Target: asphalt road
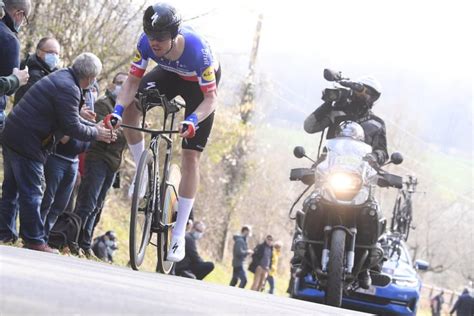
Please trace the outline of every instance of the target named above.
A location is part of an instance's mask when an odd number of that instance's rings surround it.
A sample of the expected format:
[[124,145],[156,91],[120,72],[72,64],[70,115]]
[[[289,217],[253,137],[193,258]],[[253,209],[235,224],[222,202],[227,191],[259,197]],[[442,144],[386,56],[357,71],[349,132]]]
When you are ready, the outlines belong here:
[[44,253],[14,247],[0,246],[0,315],[105,315],[187,315],[191,314],[216,315],[257,315],[261,314],[284,315],[364,315],[360,313],[292,299],[194,280],[154,273],[142,272],[78,258]]

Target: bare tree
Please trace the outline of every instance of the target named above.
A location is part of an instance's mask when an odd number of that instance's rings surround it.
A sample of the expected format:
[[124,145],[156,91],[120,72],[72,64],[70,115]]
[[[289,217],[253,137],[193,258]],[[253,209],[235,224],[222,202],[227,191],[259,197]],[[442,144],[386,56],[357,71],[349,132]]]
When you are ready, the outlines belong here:
[[23,52],[25,56],[33,51],[38,40],[45,36],[52,36],[59,40],[62,48],[61,56],[65,67],[79,54],[86,51],[93,52],[103,61],[104,67],[101,79],[109,77],[129,63],[134,51],[134,45],[129,45],[136,41],[140,31],[142,15],[145,7],[145,2],[113,0],[102,0],[98,1],[88,0],[38,0],[33,2],[33,9],[30,24],[24,31],[22,38],[24,45]]

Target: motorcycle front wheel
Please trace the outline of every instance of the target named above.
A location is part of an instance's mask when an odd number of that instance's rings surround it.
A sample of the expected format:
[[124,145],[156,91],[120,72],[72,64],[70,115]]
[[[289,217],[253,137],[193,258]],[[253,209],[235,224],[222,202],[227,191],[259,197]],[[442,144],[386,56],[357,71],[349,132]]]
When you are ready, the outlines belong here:
[[328,276],[326,294],[326,304],[331,306],[340,307],[342,304],[342,297],[344,282],[344,252],[345,246],[346,232],[342,230],[338,229],[332,232],[330,249],[328,267]]

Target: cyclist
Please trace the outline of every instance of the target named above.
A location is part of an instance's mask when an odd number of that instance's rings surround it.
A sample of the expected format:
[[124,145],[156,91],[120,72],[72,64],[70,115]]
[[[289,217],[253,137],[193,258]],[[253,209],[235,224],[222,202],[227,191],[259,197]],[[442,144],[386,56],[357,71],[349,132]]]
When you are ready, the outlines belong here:
[[326,102],[315,110],[304,122],[304,128],[306,132],[311,133],[319,132],[328,127],[327,139],[334,138],[341,122],[349,120],[359,123],[363,128],[365,136],[365,143],[373,147],[372,158],[381,166],[388,158],[385,124],[383,120],[372,112],[372,107],[381,95],[381,85],[377,79],[371,76],[363,76],[356,81],[364,85],[365,89],[361,92],[354,91],[354,95],[351,101],[347,103],[342,111],[336,111],[332,108],[330,103]]
[[[189,215],[193,205],[199,182],[199,165],[201,153],[205,147],[213,125],[214,114],[217,104],[217,87],[221,72],[218,62],[212,53],[210,47],[206,41],[190,27],[181,25],[181,18],[175,8],[165,3],[157,3],[147,8],[144,13],[143,20],[143,32],[138,40],[136,54],[131,64],[128,78],[124,83],[122,89],[117,98],[114,111],[106,118],[106,122],[121,121],[123,115],[123,123],[138,126],[142,111],[135,106],[129,106],[134,100],[137,91],[141,92],[148,89],[157,88],[170,100],[179,95],[186,101],[185,119],[180,124],[179,128],[182,139],[182,159],[181,164],[182,180],[179,186],[179,200],[177,220],[172,232],[171,246],[167,257],[167,261],[178,262],[184,258],[185,252],[185,230]],[[145,146],[142,133],[126,129],[125,134],[133,157],[137,166]],[[159,65],[144,76],[150,58]]]

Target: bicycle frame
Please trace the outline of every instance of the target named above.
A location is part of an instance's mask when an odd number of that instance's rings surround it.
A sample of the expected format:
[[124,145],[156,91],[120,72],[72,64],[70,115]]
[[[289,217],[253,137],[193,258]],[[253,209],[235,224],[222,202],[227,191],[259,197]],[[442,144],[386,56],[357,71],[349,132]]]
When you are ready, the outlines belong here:
[[[142,106],[142,127],[138,127],[122,124],[123,127],[147,133],[151,135],[151,139],[149,147],[153,154],[153,166],[152,170],[159,171],[149,177],[149,181],[153,181],[152,177],[158,176],[157,181],[154,182],[153,192],[160,192],[154,196],[152,201],[153,211],[153,217],[151,229],[151,233],[160,233],[168,230],[174,223],[170,225],[160,222],[160,215],[163,209],[164,199],[160,198],[164,196],[169,176],[169,170],[171,163],[173,142],[172,135],[180,132],[177,130],[173,130],[176,114],[184,105],[176,101],[169,101],[166,96],[159,93],[158,89],[151,89],[140,95],[139,101]],[[162,130],[157,130],[145,128],[146,114],[148,110],[155,106],[161,106],[164,111]],[[161,180],[159,176],[160,172],[159,167],[159,150],[160,140],[166,141],[166,149]],[[159,181],[159,190],[156,186]],[[172,187],[176,194],[176,189]]]

